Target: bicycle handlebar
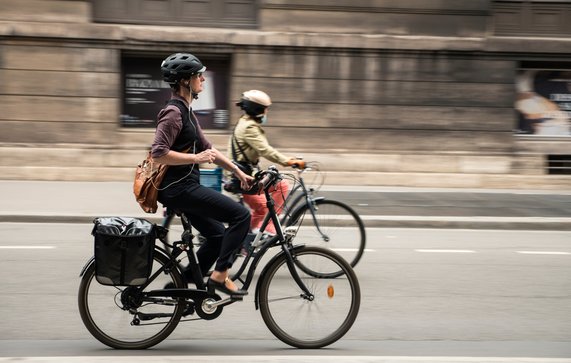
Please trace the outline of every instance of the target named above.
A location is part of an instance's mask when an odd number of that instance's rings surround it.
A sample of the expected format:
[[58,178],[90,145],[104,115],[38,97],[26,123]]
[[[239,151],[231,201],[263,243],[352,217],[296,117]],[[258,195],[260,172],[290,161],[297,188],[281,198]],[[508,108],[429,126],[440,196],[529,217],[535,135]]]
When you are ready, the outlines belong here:
[[280,174],[278,170],[275,166],[271,166],[266,170],[262,171],[258,173],[258,176],[259,180],[257,181],[257,185],[259,190],[266,189],[271,185],[275,183],[276,181],[280,179]]
[[258,182],[258,187],[261,189],[265,189],[272,180],[272,178],[270,174],[268,173],[269,174],[265,174],[263,178],[259,181]]

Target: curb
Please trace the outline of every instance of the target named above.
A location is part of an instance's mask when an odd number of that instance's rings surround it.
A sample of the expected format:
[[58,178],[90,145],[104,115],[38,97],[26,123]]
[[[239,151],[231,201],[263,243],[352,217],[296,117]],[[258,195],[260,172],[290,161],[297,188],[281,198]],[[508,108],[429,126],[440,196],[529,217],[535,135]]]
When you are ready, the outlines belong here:
[[[387,216],[361,215],[366,228],[424,228],[447,229],[494,229],[517,230],[546,230],[571,231],[571,218],[557,217],[477,217],[429,216]],[[0,214],[0,223],[66,223],[89,224],[95,219],[104,215],[66,215]],[[143,218],[159,225],[162,221],[163,217],[151,215],[137,215],[131,217]]]

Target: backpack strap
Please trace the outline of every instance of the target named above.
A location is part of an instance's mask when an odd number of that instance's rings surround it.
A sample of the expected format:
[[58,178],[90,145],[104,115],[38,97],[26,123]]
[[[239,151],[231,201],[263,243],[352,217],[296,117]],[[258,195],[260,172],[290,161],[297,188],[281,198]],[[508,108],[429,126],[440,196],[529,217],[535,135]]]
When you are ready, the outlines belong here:
[[235,145],[233,144],[236,144],[240,152],[244,158],[246,162],[255,167],[257,167],[258,163],[254,163],[250,161],[237,139],[235,134],[237,126],[236,124],[233,133],[231,145],[232,151],[232,156],[235,161],[238,161]]

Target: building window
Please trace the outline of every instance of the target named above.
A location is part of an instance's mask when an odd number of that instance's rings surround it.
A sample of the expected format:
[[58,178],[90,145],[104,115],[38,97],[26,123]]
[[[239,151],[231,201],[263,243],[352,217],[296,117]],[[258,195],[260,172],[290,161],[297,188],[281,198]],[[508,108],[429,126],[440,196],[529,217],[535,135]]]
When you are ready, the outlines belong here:
[[[171,97],[171,87],[163,81],[160,66],[165,56],[157,57],[127,55],[122,58],[122,110],[120,118],[121,125],[125,127],[156,127],[156,118],[158,113],[165,105]],[[227,87],[229,74],[229,57],[221,60],[220,55],[211,58],[196,54],[207,67],[207,71],[203,74],[206,80],[204,91],[200,93],[199,98],[192,103],[192,109],[197,116],[203,129],[224,129],[228,127],[228,91]]]

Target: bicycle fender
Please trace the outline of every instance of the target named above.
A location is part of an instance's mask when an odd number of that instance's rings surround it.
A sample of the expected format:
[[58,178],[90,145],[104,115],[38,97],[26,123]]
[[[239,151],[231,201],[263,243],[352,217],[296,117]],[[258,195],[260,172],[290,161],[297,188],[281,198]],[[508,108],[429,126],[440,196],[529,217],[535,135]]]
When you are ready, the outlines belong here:
[[[258,310],[259,308],[259,289],[264,276],[266,276],[266,273],[269,267],[270,266],[278,259],[282,257],[285,254],[282,250],[281,252],[277,254],[273,257],[271,259],[264,267],[256,284],[255,295],[255,309]],[[292,250],[297,250],[305,247],[305,245],[295,245],[297,246],[293,246]]]
[[93,255],[87,262],[82,269],[79,276],[82,277],[91,264],[95,262],[95,258]]

